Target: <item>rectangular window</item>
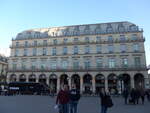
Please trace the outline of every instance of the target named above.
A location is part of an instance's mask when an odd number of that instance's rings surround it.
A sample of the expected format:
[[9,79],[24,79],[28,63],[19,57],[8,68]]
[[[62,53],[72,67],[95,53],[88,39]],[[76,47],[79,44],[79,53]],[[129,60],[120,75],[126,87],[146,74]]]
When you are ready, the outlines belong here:
[[91,61],[87,60],[84,62],[85,69],[89,69],[90,67],[90,62]]
[[47,40],[43,40],[43,45],[46,46],[47,46]]
[[98,58],[97,60],[96,58],[96,62],[97,68],[101,68],[103,65],[102,59],[101,58]]
[[64,44],[66,44],[68,40],[68,39],[65,38],[63,41]]
[[137,34],[133,34],[132,33],[131,38],[133,41],[137,40]]
[[47,55],[47,49],[45,48],[43,48],[43,55]]
[[114,48],[113,45],[108,45],[108,51],[109,53],[113,53],[114,52]]
[[99,36],[96,37],[96,42],[99,43],[97,42],[101,42],[101,37]]
[[87,43],[91,42],[90,41],[89,37],[85,37],[85,42]]
[[101,53],[101,46],[100,45],[96,45],[96,49],[97,53]]
[[123,42],[126,40],[125,37],[125,35],[120,35],[120,41]]
[[62,60],[62,67],[63,69],[67,69],[68,67],[68,61],[64,60],[63,62]]
[[122,66],[124,67],[128,67],[128,59],[126,58],[122,58]]
[[79,61],[77,60],[76,59],[73,63],[73,68],[75,69],[79,69]]
[[13,70],[15,70],[17,69],[17,64],[13,64],[13,68],[12,66]]
[[28,52],[28,49],[24,49],[24,56],[27,56]]
[[134,52],[138,52],[139,50],[139,44],[134,44],[133,46],[133,50]]
[[108,42],[113,42],[113,37],[112,36],[108,36]]
[[16,42],[16,47],[19,47],[19,42]]
[[53,48],[52,49],[52,55],[56,55],[56,47],[55,47]]
[[124,44],[122,45],[120,45],[121,52],[126,52],[126,45]]
[[89,46],[85,46],[85,54],[89,54],[90,52],[90,47]]
[[76,43],[80,40],[78,38],[74,38],[74,43]]
[[57,67],[57,62],[56,61],[52,61],[51,63],[51,67],[52,69],[56,69]]
[[63,47],[63,53],[65,56],[68,52],[68,48],[67,47]]
[[28,47],[28,41],[25,41],[25,47]]
[[37,41],[34,41],[33,45],[36,46],[37,46]]
[[33,56],[36,56],[37,54],[37,48],[33,48]]
[[141,61],[140,57],[136,57],[134,58],[135,66],[139,67],[141,65]]
[[74,53],[73,51],[74,54],[78,54],[78,46],[74,46]]
[[21,67],[22,67],[23,70],[27,69],[26,68],[25,62],[23,62]]
[[17,48],[15,51],[15,56],[18,56],[19,54],[19,50]]
[[57,45],[58,44],[57,39],[54,39],[53,42],[54,45]]
[[109,59],[109,68],[115,68],[115,60],[116,59],[113,58]]

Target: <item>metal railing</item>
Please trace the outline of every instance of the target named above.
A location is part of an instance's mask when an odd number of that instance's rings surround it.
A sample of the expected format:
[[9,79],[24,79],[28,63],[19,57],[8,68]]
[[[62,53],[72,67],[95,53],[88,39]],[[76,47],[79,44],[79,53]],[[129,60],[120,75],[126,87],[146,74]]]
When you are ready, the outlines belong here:
[[10,45],[10,48],[25,48],[40,47],[46,47],[55,46],[59,46],[68,45],[66,46],[71,45],[77,45],[92,44],[106,44],[119,43],[123,43],[138,42],[144,42],[145,40],[145,38],[143,37],[139,38],[138,38],[134,40],[133,39],[129,39],[123,40],[117,39],[110,41],[106,40],[96,41],[84,42],[78,41],[80,42],[65,42],[67,43],[62,42],[57,44],[47,43],[48,44],[43,44],[41,43],[36,45],[32,44],[28,44],[28,46],[25,46],[25,44],[19,44],[18,46],[14,45]]
[[112,67],[112,68],[108,66],[98,67],[88,67],[90,68],[80,67],[76,68],[70,67],[64,68],[58,67],[54,69],[50,68],[46,68],[42,69],[41,68],[29,69],[24,69],[20,68],[14,69],[8,69],[8,72],[81,72],[96,71],[146,71],[147,69],[147,67],[143,65],[138,65],[140,66],[118,66]]

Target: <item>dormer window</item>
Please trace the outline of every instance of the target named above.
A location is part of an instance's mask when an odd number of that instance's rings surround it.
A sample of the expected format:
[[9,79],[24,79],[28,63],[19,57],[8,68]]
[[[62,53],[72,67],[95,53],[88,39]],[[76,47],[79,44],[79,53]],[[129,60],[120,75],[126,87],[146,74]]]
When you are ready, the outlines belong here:
[[129,29],[132,31],[137,31],[138,29],[138,27],[134,25],[131,25]]

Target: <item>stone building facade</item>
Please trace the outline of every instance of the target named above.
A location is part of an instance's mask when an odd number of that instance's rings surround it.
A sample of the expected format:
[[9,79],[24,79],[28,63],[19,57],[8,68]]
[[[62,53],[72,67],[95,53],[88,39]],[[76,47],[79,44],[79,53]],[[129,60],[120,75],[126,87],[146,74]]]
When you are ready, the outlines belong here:
[[67,84],[71,87],[71,84],[76,84],[78,89],[80,89],[81,93],[98,93],[101,88],[104,88],[112,93],[121,92],[125,88],[137,88],[141,87],[145,88],[149,85],[148,78],[148,74],[146,68],[146,64],[144,44],[143,30],[138,28],[138,26],[130,22],[114,22],[110,23],[91,24],[83,25],[79,25],[58,27],[46,28],[35,29],[27,30],[17,34],[16,38],[12,40],[11,51],[11,55],[9,59],[9,70],[7,80],[9,82],[15,81],[28,82],[41,82],[47,84],[53,91],[57,92],[63,84]]
[[0,82],[2,83],[6,82],[7,73],[8,65],[7,58],[5,56],[1,55],[0,56]]

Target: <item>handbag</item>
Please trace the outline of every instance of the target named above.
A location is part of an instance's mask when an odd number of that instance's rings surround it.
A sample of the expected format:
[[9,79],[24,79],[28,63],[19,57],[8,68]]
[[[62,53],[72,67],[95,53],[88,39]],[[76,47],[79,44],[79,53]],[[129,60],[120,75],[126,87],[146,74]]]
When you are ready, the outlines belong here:
[[106,99],[106,105],[109,109],[110,108],[114,105],[112,100],[110,96],[107,96]]

